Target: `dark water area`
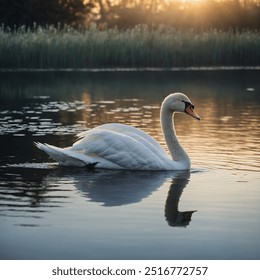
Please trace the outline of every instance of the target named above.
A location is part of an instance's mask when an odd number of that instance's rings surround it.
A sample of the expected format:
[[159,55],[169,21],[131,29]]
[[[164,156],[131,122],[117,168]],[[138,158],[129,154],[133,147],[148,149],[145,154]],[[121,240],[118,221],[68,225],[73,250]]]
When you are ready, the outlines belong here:
[[[115,72],[0,72],[0,259],[260,259],[260,220],[259,216],[260,204],[260,123],[260,88],[259,71],[240,70],[235,71]],[[131,125],[142,129],[151,135],[167,149],[161,132],[159,114],[161,100],[171,92],[183,92],[189,96],[201,118],[200,122],[181,114],[176,115],[175,125],[178,136],[191,159],[192,167],[189,172],[169,172],[98,170],[91,172],[83,168],[61,168],[33,145],[34,141],[65,147],[72,145],[76,134],[104,123],[117,122]]]

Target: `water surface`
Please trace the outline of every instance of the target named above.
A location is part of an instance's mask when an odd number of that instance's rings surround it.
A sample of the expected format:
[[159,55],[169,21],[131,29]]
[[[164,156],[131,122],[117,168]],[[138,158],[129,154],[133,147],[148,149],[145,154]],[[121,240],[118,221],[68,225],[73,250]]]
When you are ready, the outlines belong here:
[[[260,134],[259,92],[260,88],[259,71],[179,71],[173,72],[155,72],[31,73],[1,73],[0,82],[0,233],[0,259],[260,259],[260,214],[259,154]],[[160,127],[159,112],[161,100],[168,94],[177,91],[184,92],[189,96],[202,120],[198,122],[186,115],[178,114],[175,119],[177,135],[190,156],[192,163],[191,172],[163,172],[98,170],[91,172],[82,168],[61,168],[33,145],[33,141],[47,142],[65,148],[73,143],[77,133],[107,122],[116,122],[128,124],[141,128],[154,137],[166,148]]]

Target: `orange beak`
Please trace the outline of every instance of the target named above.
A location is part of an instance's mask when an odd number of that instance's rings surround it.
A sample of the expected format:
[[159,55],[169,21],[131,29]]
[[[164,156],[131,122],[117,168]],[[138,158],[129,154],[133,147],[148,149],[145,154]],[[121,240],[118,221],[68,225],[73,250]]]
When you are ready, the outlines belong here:
[[194,111],[193,107],[195,106],[191,105],[189,106],[185,109],[185,111],[186,113],[198,120],[200,120],[201,119],[198,114]]

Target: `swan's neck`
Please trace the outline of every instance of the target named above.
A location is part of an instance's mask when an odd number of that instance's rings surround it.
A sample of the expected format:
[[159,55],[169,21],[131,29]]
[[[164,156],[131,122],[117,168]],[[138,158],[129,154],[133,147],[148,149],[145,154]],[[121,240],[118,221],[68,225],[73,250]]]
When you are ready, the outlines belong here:
[[173,160],[182,163],[188,170],[190,167],[190,160],[187,154],[184,149],[181,145],[176,134],[175,128],[174,125],[174,113],[166,107],[162,105],[161,112],[161,121],[162,129],[165,139],[167,145],[170,153]]

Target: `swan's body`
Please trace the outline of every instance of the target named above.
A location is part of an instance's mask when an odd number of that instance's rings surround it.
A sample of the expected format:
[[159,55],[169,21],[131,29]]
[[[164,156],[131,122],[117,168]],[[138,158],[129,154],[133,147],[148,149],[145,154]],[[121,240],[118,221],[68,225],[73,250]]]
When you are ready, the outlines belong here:
[[161,123],[166,142],[170,152],[171,158],[157,141],[143,131],[134,127],[122,124],[105,124],[79,134],[78,136],[80,139],[70,147],[66,148],[60,148],[46,144],[36,143],[37,147],[45,152],[54,159],[64,166],[95,166],[96,168],[115,169],[144,170],[185,170],[190,168],[190,159],[185,151],[178,141],[173,124],[174,112],[185,112],[198,119],[198,115],[193,111],[194,107],[186,95],[179,93],[175,93],[166,97],[162,104],[161,111]]

